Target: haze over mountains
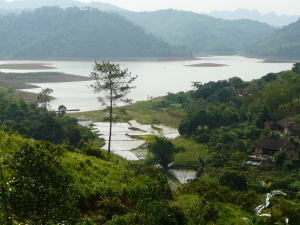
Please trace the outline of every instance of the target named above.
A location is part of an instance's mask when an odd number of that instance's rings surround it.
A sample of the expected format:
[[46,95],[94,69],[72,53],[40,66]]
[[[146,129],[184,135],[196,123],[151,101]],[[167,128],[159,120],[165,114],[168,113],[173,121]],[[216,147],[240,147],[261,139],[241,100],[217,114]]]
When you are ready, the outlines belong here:
[[269,57],[285,58],[296,59],[300,60],[300,18],[295,22],[286,26],[265,38],[261,40],[249,45],[245,47],[245,52],[256,56]]
[[[134,12],[125,10],[110,4],[98,2],[85,3],[72,0],[19,0],[12,2],[0,1],[0,52],[0,58],[54,58],[58,57],[67,58],[122,57],[189,57],[193,54],[229,55],[246,53],[251,55],[283,57],[287,58],[299,57],[300,42],[297,30],[300,29],[297,25],[286,25],[290,21],[297,20],[298,16],[278,16],[273,13],[262,15],[255,10],[251,11],[239,9],[234,12],[214,12],[210,15],[227,17],[227,20],[207,15],[170,9],[151,12]],[[279,30],[274,28],[283,25],[287,26]],[[12,11],[18,14],[7,14]],[[253,19],[240,19],[238,18],[249,18]],[[44,6],[49,7],[38,8]]]
[[183,47],[173,46],[165,42],[146,33],[141,27],[134,24],[122,17],[114,13],[110,13],[91,8],[82,10],[77,7],[71,7],[66,9],[62,9],[58,7],[45,7],[39,8],[32,12],[23,12],[20,14],[10,14],[0,17],[0,58],[39,59],[59,58],[67,59],[89,59],[126,58],[161,57],[189,57],[191,56]]
[[239,9],[234,10],[236,11],[214,11],[208,14],[211,16],[228,20],[249,19],[261,22],[267,23],[272,26],[276,27],[280,27],[288,25],[293,22],[297,21],[300,16],[300,15],[294,15],[290,16],[286,15],[278,15],[273,12],[269,12],[269,13],[263,15],[257,10]]
[[216,18],[206,15],[183,11],[168,9],[170,10],[162,10],[151,12],[139,12],[123,11],[118,13],[134,23],[139,25],[157,37],[159,37],[173,45],[182,45],[186,46],[188,50],[196,54],[201,53],[229,55],[242,53],[244,45],[252,43],[276,31],[275,28],[267,24],[249,20],[237,20],[233,21]]
[[73,7],[71,6],[84,7],[91,7],[96,8],[100,10],[124,10],[124,9],[108,3],[104,3],[97,1],[92,1],[91,3],[87,3],[71,0],[16,0],[12,2],[8,2],[4,0],[0,0],[0,9],[10,10],[17,9],[33,9],[38,8],[44,6],[58,6],[62,8]]

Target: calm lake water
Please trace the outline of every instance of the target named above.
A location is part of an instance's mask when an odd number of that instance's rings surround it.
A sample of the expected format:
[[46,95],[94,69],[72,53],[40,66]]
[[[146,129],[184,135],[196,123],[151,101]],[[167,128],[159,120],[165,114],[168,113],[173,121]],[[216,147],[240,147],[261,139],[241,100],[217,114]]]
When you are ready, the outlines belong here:
[[[165,95],[169,92],[176,93],[182,91],[187,91],[192,89],[192,82],[198,81],[203,83],[225,79],[235,76],[239,77],[246,81],[258,78],[270,72],[279,72],[284,70],[288,70],[292,68],[292,63],[263,63],[262,59],[247,58],[238,56],[215,56],[211,57],[201,57],[197,60],[162,62],[114,62],[119,64],[122,69],[128,68],[132,75],[138,75],[138,79],[135,82],[136,89],[133,89],[128,96],[136,101],[147,100],[147,96],[151,96],[155,97]],[[57,99],[52,102],[52,109],[57,109],[59,105],[64,105],[69,109],[80,109],[80,111],[86,111],[99,109],[100,107],[96,100],[96,97],[88,86],[94,82],[89,81],[87,82],[51,83],[35,84],[41,87],[41,88],[24,90],[37,93],[43,88],[50,88],[54,91],[52,95]],[[84,76],[89,76],[92,70],[94,62],[84,61],[0,61],[0,64],[7,63],[46,63],[58,69],[48,70],[67,73]],[[211,63],[224,64],[229,65],[222,67],[190,67],[186,65],[193,65],[199,63]],[[29,72],[28,70],[24,71],[16,70],[7,70],[1,69],[0,71],[7,72]]]

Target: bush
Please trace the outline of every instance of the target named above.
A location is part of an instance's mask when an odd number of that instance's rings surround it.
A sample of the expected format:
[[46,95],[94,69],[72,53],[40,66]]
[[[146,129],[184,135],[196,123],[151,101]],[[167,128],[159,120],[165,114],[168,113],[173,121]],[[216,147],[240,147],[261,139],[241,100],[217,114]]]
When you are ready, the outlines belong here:
[[84,154],[88,156],[93,156],[100,159],[105,159],[105,157],[103,153],[99,148],[94,146],[88,145],[83,151]]
[[246,190],[247,188],[247,181],[244,175],[238,172],[234,171],[227,171],[220,177],[219,181],[220,185],[229,187],[232,190]]

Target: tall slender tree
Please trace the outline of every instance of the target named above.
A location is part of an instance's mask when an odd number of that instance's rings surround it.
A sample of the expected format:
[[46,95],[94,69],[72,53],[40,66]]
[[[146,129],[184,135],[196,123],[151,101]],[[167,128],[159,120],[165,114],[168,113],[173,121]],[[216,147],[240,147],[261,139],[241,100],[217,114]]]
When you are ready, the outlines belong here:
[[104,109],[108,112],[108,116],[103,119],[109,122],[110,126],[109,132],[108,151],[110,155],[111,145],[112,123],[118,121],[123,120],[128,118],[128,115],[125,109],[117,106],[127,104],[131,104],[133,100],[125,97],[135,86],[130,85],[136,80],[137,76],[131,76],[127,69],[122,70],[118,64],[107,62],[102,61],[102,63],[95,62],[95,64],[93,67],[93,72],[91,72],[90,77],[94,79],[95,83],[89,86],[93,89],[93,93],[98,93],[103,95],[97,97],[98,101]]

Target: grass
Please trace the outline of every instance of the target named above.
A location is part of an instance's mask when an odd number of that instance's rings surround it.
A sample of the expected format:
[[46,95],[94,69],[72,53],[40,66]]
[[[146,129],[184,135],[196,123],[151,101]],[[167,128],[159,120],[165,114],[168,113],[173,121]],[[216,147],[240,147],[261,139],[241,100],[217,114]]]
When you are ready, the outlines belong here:
[[78,194],[83,198],[87,199],[91,196],[102,196],[109,195],[112,193],[117,196],[121,196],[126,190],[130,189],[133,185],[137,185],[146,186],[147,182],[142,178],[136,176],[133,170],[128,167],[128,162],[120,157],[112,154],[108,161],[85,155],[73,152],[68,152],[63,156],[62,162],[67,171],[73,176],[76,185],[79,192]]
[[37,101],[37,98],[38,94],[34,93],[27,92],[18,90],[16,90],[12,93],[8,95],[13,99],[23,99],[27,101],[32,103]]
[[[165,98],[159,97],[148,101],[139,101],[134,104],[126,106],[125,107],[130,117],[142,124],[152,124],[153,121],[158,121],[166,126],[174,128],[178,128],[179,124],[181,120],[186,114],[182,108],[174,107],[176,106],[163,109],[153,109],[155,106],[155,104],[160,102]],[[100,109],[95,111],[84,112],[72,113],[67,113],[68,116],[75,117],[79,119],[90,120],[96,122],[101,122],[103,118],[104,114]]]
[[69,113],[69,112],[65,115],[72,117],[74,117],[80,120],[87,120],[95,122],[102,122],[104,115],[103,111],[99,110],[94,110],[96,111],[79,112],[73,113]]
[[141,101],[134,103],[136,104],[130,105],[125,107],[127,110],[130,116],[133,118],[138,122],[144,124],[152,124],[152,121],[157,120],[161,122],[163,124],[170,127],[174,128],[178,128],[180,122],[186,113],[180,108],[179,109],[178,105],[169,107],[167,108],[157,108],[156,109],[155,104],[159,103],[165,99],[163,97],[159,97],[148,101]]
[[199,164],[198,160],[200,156],[204,161],[206,158],[208,153],[208,149],[206,144],[200,144],[191,139],[187,139],[182,137],[178,137],[172,141],[175,146],[181,146],[185,148],[185,152],[181,152],[175,155],[175,160],[172,166],[175,167],[195,167]]

